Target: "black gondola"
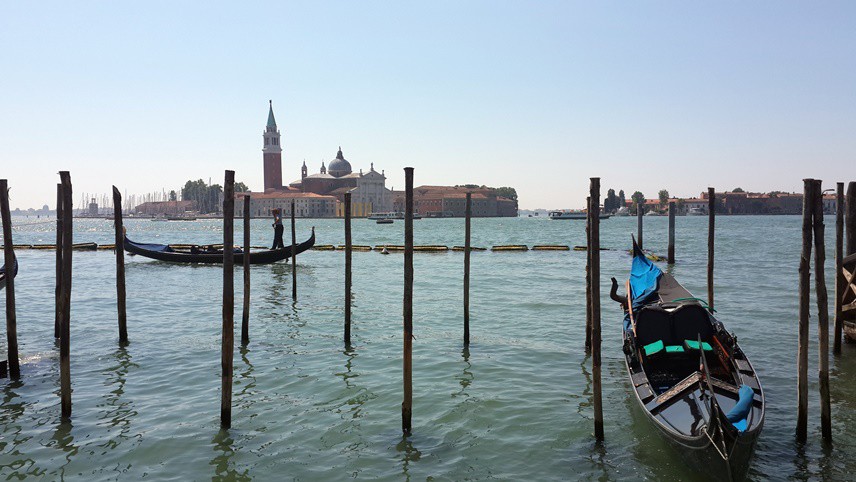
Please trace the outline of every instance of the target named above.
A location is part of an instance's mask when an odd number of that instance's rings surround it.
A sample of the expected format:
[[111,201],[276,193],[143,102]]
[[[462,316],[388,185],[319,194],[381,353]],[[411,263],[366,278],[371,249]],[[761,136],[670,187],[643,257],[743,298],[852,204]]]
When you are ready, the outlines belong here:
[[[130,240],[125,235],[124,242],[125,250],[132,254],[167,262],[215,264],[223,262],[223,249],[210,246],[193,246],[181,247],[158,244],[137,243]],[[292,256],[292,246],[288,245],[281,249],[266,250],[249,253],[250,264],[268,264],[283,260]],[[295,246],[297,255],[311,248],[315,242],[315,233],[313,227],[309,239]],[[240,248],[234,248],[234,263],[238,265],[242,264],[244,253]]]
[[634,254],[630,279],[626,284],[628,295],[624,297],[616,295],[617,283],[614,277],[611,298],[622,304],[625,314],[623,336],[626,367],[637,401],[650,421],[664,437],[698,473],[714,480],[742,480],[746,475],[756,441],[763,427],[765,412],[764,395],[757,374],[738,344],[735,336],[726,330],[703,301],[695,298],[670,275],[663,272],[646,258],[634,241]]
[[[0,269],[0,289],[4,289],[6,285],[7,273],[5,263]],[[18,270],[18,264],[17,257],[13,257],[13,263],[14,261],[12,272],[12,278],[16,277]]]

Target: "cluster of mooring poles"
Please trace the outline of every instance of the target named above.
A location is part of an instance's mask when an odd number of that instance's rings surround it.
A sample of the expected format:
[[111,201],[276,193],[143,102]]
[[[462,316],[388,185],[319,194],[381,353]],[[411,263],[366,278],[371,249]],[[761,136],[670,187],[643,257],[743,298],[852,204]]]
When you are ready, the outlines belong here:
[[[829,330],[828,297],[824,274],[825,254],[823,212],[823,193],[821,180],[804,179],[802,246],[799,268],[799,335],[797,363],[798,367],[798,409],[796,438],[801,444],[807,440],[808,422],[808,358],[810,303],[811,253],[814,246],[815,296],[818,313],[819,359],[818,373],[821,408],[821,434],[825,442],[832,442],[831,412],[829,380]],[[844,183],[838,182],[836,192],[836,219],[834,333],[833,354],[841,354],[842,333],[852,339],[856,333],[853,329],[856,318],[856,235],[856,182],[850,182],[845,196]],[[844,242],[845,234],[847,239],[846,252]]]

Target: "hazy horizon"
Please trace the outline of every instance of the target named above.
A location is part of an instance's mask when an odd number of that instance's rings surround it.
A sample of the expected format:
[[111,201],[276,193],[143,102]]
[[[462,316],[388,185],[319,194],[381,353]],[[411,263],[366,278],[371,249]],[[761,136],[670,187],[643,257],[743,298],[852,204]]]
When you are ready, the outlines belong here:
[[385,170],[388,188],[403,188],[403,166],[415,167],[415,184],[472,184],[516,187],[521,209],[582,208],[591,176],[600,176],[603,196],[608,188],[642,191],[649,199],[665,188],[674,196],[692,197],[705,190],[802,191],[802,178],[823,178],[825,188],[854,179],[856,143],[856,55],[856,5],[848,2],[717,4],[670,2],[606,3],[556,2],[440,2],[412,5],[391,2],[279,3],[228,4],[155,2],[142,4],[42,2],[6,4],[0,21],[2,109],[0,116],[0,177],[9,179],[11,208],[54,206],[58,170],[70,170],[76,199],[83,193],[108,193],[114,184],[123,192],[140,194],[179,187],[188,179],[222,180],[225,168],[256,191],[262,187],[262,136],[270,98],[283,139],[283,183],[298,179],[304,159],[311,173],[334,157],[339,145],[355,170]]

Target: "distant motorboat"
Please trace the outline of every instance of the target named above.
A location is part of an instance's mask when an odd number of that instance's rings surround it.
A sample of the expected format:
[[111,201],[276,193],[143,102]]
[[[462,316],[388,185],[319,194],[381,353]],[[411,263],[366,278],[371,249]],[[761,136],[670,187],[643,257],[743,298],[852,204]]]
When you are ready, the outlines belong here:
[[646,213],[645,212],[645,216],[660,216],[660,213],[659,213],[655,211],[650,211]]
[[[406,218],[404,212],[381,212],[377,213],[371,212],[367,218],[371,220],[383,220],[387,219],[392,220],[398,219],[402,220]],[[421,219],[421,215],[417,213],[413,213],[412,219]]]
[[686,215],[691,216],[701,216],[706,214],[702,208],[697,207],[693,207],[689,209],[688,209],[686,213]]
[[[587,219],[587,210],[557,210],[549,212],[549,218],[553,220],[561,219],[564,220],[566,219],[571,220],[583,220]],[[602,212],[598,215],[600,219],[608,219],[611,215]]]

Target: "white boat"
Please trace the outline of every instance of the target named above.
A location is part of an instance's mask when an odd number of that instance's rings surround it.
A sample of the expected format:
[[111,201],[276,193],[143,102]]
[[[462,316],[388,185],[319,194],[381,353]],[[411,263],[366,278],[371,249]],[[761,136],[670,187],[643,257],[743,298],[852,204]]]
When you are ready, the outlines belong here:
[[[585,220],[587,217],[587,210],[557,210],[549,212],[550,219],[555,220],[559,219],[566,220],[564,219],[575,220]],[[608,219],[611,215],[600,212],[599,219]]]
[[[371,212],[367,218],[371,220],[382,220],[387,219],[392,220],[405,218],[404,212],[383,212],[377,213]],[[421,219],[421,215],[414,213],[413,215],[413,219]]]
[[701,216],[706,214],[702,208],[698,207],[691,207],[686,213],[686,215],[691,216]]

